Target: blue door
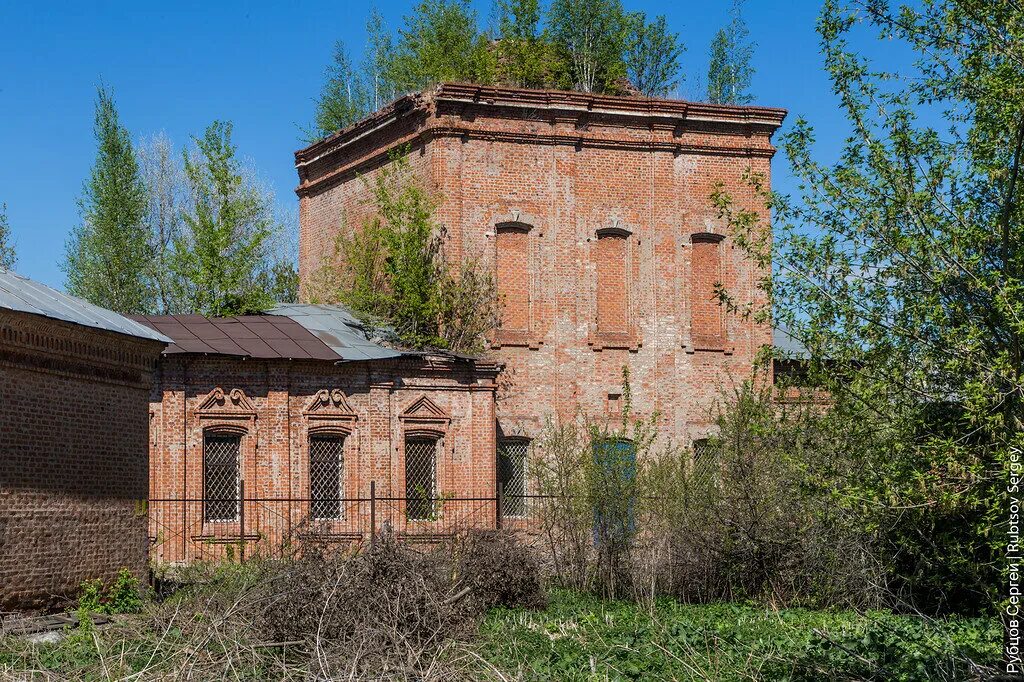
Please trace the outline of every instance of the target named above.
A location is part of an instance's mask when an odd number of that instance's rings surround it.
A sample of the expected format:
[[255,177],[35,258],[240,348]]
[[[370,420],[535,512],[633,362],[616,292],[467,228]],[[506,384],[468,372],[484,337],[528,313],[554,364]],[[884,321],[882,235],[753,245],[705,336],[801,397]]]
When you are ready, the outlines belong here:
[[594,440],[593,450],[596,467],[594,517],[593,533],[595,545],[605,542],[625,543],[635,530],[635,501],[636,455],[634,443],[625,439],[605,438]]

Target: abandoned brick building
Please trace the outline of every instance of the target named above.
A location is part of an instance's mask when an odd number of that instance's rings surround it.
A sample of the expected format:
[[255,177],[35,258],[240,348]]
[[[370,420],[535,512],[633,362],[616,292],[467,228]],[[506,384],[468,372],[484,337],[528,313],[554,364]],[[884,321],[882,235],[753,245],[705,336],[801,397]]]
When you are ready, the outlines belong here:
[[494,271],[503,310],[502,323],[489,340],[495,357],[504,364],[512,388],[497,410],[500,437],[536,438],[548,417],[568,416],[580,409],[592,415],[615,415],[622,410],[622,367],[630,370],[634,412],[641,415],[659,414],[661,430],[683,444],[700,439],[710,431],[709,408],[722,389],[749,375],[759,347],[773,342],[770,328],[744,316],[727,314],[716,298],[716,284],[723,284],[740,305],[763,302],[756,282],[765,274],[733,244],[710,196],[721,181],[740,206],[758,211],[758,202],[744,176],[748,172],[770,178],[771,136],[784,119],[784,110],[444,83],[428,92],[405,96],[362,121],[295,153],[300,203],[300,276],[306,291],[342,230],[358,229],[373,212],[368,183],[396,150],[407,148],[413,173],[439,197],[436,219],[447,228],[452,256],[473,255]]
[[147,414],[153,371],[167,338],[138,323],[0,268],[0,610],[51,607],[76,594],[83,579],[110,579],[124,566],[144,578],[147,562],[145,507],[148,490]]
[[[228,557],[233,552],[273,552],[308,539],[336,542],[360,541],[373,529],[389,526],[398,534],[420,536],[493,521],[495,508],[481,500],[495,491],[495,393],[499,365],[448,354],[400,352],[373,342],[358,322],[341,306],[282,305],[264,315],[218,318],[189,315],[136,317],[173,340],[160,365],[151,400],[151,496],[149,513],[153,560],[159,564]],[[459,497],[440,513],[438,498]]]

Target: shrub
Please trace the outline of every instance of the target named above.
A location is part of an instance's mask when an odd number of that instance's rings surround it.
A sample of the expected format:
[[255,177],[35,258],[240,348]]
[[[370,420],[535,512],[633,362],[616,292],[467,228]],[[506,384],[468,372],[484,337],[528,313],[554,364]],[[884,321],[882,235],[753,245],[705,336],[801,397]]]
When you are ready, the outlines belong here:
[[460,582],[470,593],[480,609],[485,610],[498,606],[511,608],[518,607],[543,608],[548,601],[542,584],[540,563],[534,553],[520,544],[512,533],[500,531],[478,531],[470,533],[453,551],[457,554],[457,575]]
[[126,568],[122,568],[111,583],[105,586],[102,580],[98,579],[86,580],[81,584],[77,608],[79,612],[86,613],[122,614],[137,613],[141,611],[144,604],[139,580],[133,573]]

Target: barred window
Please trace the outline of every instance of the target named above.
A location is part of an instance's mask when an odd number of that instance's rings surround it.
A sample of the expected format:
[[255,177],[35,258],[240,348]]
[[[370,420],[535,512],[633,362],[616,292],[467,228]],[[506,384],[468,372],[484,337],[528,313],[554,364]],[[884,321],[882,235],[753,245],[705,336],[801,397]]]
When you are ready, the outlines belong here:
[[344,438],[340,436],[324,436],[311,436],[309,440],[311,516],[315,519],[343,519],[343,507],[341,503],[344,464],[343,453]]
[[527,458],[530,440],[523,438],[506,438],[498,441],[497,458],[498,480],[502,487],[503,494],[502,503],[502,516],[525,516],[527,488],[526,477]]
[[717,459],[717,447],[711,439],[705,438],[693,441],[693,467],[695,476],[700,477],[706,477],[714,473],[714,465]]
[[209,433],[204,435],[204,520],[209,522],[237,521],[239,514],[240,471],[239,464],[241,441],[241,435]]
[[431,519],[435,514],[436,483],[436,460],[437,440],[432,438],[410,437],[405,439],[405,466],[407,515],[409,519]]

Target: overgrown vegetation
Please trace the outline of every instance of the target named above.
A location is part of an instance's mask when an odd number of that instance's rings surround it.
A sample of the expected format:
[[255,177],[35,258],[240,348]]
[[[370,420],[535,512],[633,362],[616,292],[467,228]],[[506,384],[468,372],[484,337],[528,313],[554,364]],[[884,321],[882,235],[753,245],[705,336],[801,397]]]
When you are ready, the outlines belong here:
[[0,268],[9,269],[13,268],[17,261],[17,256],[14,244],[12,242],[12,237],[7,214],[7,205],[0,203]]
[[372,324],[394,334],[402,344],[416,348],[437,348],[471,352],[482,349],[483,335],[498,325],[498,301],[493,277],[473,254],[462,254],[457,263],[452,262],[445,250],[446,232],[434,218],[437,200],[417,183],[409,165],[407,149],[399,149],[391,155],[390,162],[371,179],[365,179],[372,193],[374,217],[361,226],[349,226],[339,232],[333,257],[316,273],[309,292],[313,301],[342,302]]
[[899,681],[975,679],[986,667],[991,672],[1000,660],[1001,631],[997,620],[952,618],[936,621],[872,611],[862,615],[848,611],[774,610],[747,604],[688,605],[661,598],[648,609],[631,602],[606,601],[572,592],[555,591],[550,609],[540,612],[498,609],[484,622],[481,652],[487,661],[513,679],[599,680],[767,680],[780,681],[855,680]]
[[[807,348],[810,380],[831,393],[835,438],[858,441],[847,451],[850,473],[839,488],[847,507],[870,519],[885,553],[894,559],[887,588],[909,607],[932,611],[990,609],[1000,598],[1005,561],[1007,482],[1011,453],[1024,449],[1024,209],[1019,178],[1024,144],[1024,13],[1015,3],[948,0],[904,7],[882,2],[825,4],[818,24],[826,67],[849,122],[850,136],[836,165],[816,160],[812,126],[800,119],[780,142],[805,190],[797,198],[767,194],[760,178],[750,180],[773,213],[776,226],[773,244],[758,211],[740,209],[723,190],[716,198],[738,241],[774,276],[761,282],[771,301],[770,309],[742,311],[766,319],[770,315]],[[916,58],[902,69],[873,64],[853,47],[853,36],[866,33],[901,42]]]
[[[538,88],[569,89],[596,93],[661,97],[672,95],[684,79],[679,62],[685,49],[679,34],[671,30],[664,16],[647,17],[645,13],[626,11],[620,0],[555,0],[544,8],[538,0],[495,0],[490,25],[483,28],[467,0],[420,0],[392,37],[378,12],[372,10],[367,26],[367,43],[364,57],[356,60],[339,41],[316,104],[313,123],[306,136],[312,139],[326,136],[357,121],[399,95],[446,81]],[[710,77],[723,85],[716,101],[736,104],[748,101],[751,45],[745,42],[745,27],[736,8],[728,28],[713,50]]]
[[91,613],[114,614],[137,613],[141,611],[144,603],[139,580],[132,572],[123,567],[110,584],[106,585],[99,579],[88,580],[82,583],[77,606],[78,612],[83,615]]
[[300,556],[278,561],[251,560],[246,563],[191,567],[178,576],[189,584],[160,603],[148,603],[141,615],[117,618],[105,628],[94,628],[87,618],[58,644],[35,645],[12,637],[0,639],[0,675],[57,675],[69,679],[290,679],[433,680],[474,678],[481,669],[480,660],[468,646],[489,606],[520,607],[544,603],[539,564],[531,553],[508,536],[494,532],[464,536],[437,547],[417,548],[399,544],[391,536],[381,535],[373,546],[357,553],[306,546]]

